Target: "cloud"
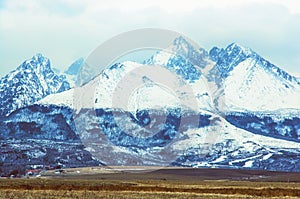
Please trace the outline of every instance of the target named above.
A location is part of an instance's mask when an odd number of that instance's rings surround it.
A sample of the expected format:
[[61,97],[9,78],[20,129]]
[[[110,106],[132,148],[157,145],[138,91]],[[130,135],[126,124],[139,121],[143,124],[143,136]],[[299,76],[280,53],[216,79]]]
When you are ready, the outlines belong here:
[[0,5],[0,34],[2,58],[0,62],[0,76],[15,68],[25,59],[29,58],[39,51],[51,59],[53,66],[63,69],[70,65],[73,61],[82,56],[86,57],[94,49],[103,42],[115,35],[129,30],[147,27],[164,28],[181,32],[209,50],[214,44],[223,47],[232,42],[237,42],[243,45],[251,47],[271,61],[289,71],[299,72],[300,58],[299,54],[300,50],[300,27],[300,6],[299,1],[295,0],[282,1],[278,0],[256,0],[244,1],[222,0],[211,1],[197,0],[175,1],[167,0],[163,1],[153,0],[149,1],[143,0],[129,0],[125,2],[120,0],[108,1],[89,0],[85,1],[73,0],[40,1],[34,0],[5,0]]

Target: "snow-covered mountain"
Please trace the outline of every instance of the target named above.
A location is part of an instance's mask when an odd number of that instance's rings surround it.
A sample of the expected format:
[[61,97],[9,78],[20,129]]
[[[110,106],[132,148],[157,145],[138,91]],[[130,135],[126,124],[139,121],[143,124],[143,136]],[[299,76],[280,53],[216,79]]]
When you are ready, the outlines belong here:
[[[49,96],[36,103],[45,105],[53,103],[57,105],[81,109],[75,119],[80,138],[95,157],[107,164],[122,165],[130,164],[139,165],[165,165],[169,164],[194,167],[211,166],[238,168],[250,168],[289,171],[300,171],[299,152],[300,127],[299,108],[297,101],[299,94],[299,81],[266,60],[250,49],[233,44],[224,49],[214,48],[208,53],[203,49],[197,50],[182,37],[175,39],[173,43],[169,48],[158,52],[142,64],[131,62],[125,62],[114,65],[106,69],[100,75],[81,87],[62,93]],[[156,77],[163,73],[157,70],[157,65],[164,67],[181,78],[192,91],[197,103],[197,109],[182,106],[180,97],[188,97],[174,94],[174,88],[169,86],[165,87],[156,82],[168,84],[160,79],[155,79],[151,73],[152,69],[156,70]],[[73,104],[79,100],[83,104]],[[164,73],[166,79],[170,78]]]
[[173,43],[169,47],[158,52],[149,59],[144,62],[145,64],[165,66],[174,71],[179,75],[180,75],[186,80],[192,82],[199,79],[201,75],[201,69],[205,69],[210,62],[211,62],[209,58],[208,53],[205,49],[201,48],[198,49],[181,36],[174,39]]
[[224,49],[220,49],[215,47],[210,51],[210,56],[212,60],[216,62],[215,66],[219,71],[222,78],[219,92],[215,99],[219,105],[219,107],[223,112],[238,111],[271,111],[290,108],[300,109],[300,82],[297,78],[290,75],[276,66],[272,64],[250,49],[242,47],[234,43]]
[[[116,64],[109,68],[103,71],[104,72],[88,83],[80,87],[74,88],[62,93],[50,95],[39,101],[35,104],[53,104],[75,108],[79,106],[79,108],[119,108],[130,111],[155,108],[159,109],[162,108],[168,108],[180,106],[179,100],[174,92],[170,88],[166,88],[154,82],[151,78],[156,78],[151,75],[145,73],[148,71],[153,69],[147,67],[143,70],[140,69],[145,65],[133,62],[127,61],[122,63]],[[83,104],[74,104],[74,101],[79,102],[79,101]],[[159,70],[159,68],[153,67],[154,70]],[[156,97],[160,95],[160,99]],[[83,99],[85,100],[78,100]]]
[[[143,64],[131,62],[126,62],[114,65],[107,69],[94,80],[84,86],[85,88],[90,87],[95,87],[95,97],[91,97],[96,105],[89,104],[90,107],[107,108],[113,107],[112,103],[113,96],[122,97],[115,93],[132,86],[130,82],[137,84],[143,85],[129,96],[126,96],[129,103],[126,110],[134,105],[135,109],[152,108],[156,104],[166,100],[160,100],[155,96],[165,96],[165,99],[170,99],[169,104],[175,104],[174,99],[179,96],[170,93],[175,90],[169,87],[168,89],[163,88],[157,84],[148,83],[154,80],[145,74],[143,80],[140,68],[145,67],[147,65],[157,65],[164,66],[172,72],[182,78],[191,89],[196,99],[198,108],[212,111],[215,109],[224,114],[234,111],[272,111],[282,109],[300,109],[300,83],[298,79],[290,75],[263,58],[249,48],[242,47],[234,43],[223,49],[214,47],[209,54],[203,49],[197,50],[183,38],[181,37],[175,39],[173,43],[170,47],[155,54]],[[54,103],[70,105],[73,95],[61,98],[56,95],[41,101],[47,103]],[[59,98],[64,101],[55,100],[52,98]],[[211,79],[211,74],[218,76]],[[119,82],[125,77],[126,81]],[[216,62],[213,68],[212,61]],[[119,90],[115,90],[118,86]]]
[[[117,63],[106,69],[98,76],[89,82],[83,85],[82,88],[75,88],[65,94],[59,95],[51,95],[40,101],[41,104],[53,103],[59,105],[73,106],[71,98],[77,98],[81,95],[91,100],[81,100],[85,103],[84,107],[109,108],[120,108],[131,111],[146,109],[151,109],[157,106],[165,108],[177,106],[183,102],[184,106],[199,110],[212,110],[212,102],[210,93],[212,89],[206,79],[202,72],[208,66],[212,63],[209,58],[207,51],[201,48],[197,49],[182,37],[177,37],[168,48],[158,52],[142,64],[129,61],[121,63]],[[126,105],[121,103],[126,100]],[[89,94],[87,91],[95,92]],[[83,67],[83,70],[88,67]]]
[[[41,155],[36,161],[43,161],[45,150],[53,150],[49,145],[58,142],[62,144],[58,150],[76,150],[78,155],[68,159],[69,153],[59,160],[70,165],[83,164],[82,157],[88,151],[100,162],[110,165],[176,165],[194,167],[218,166],[222,167],[264,169],[286,171],[300,171],[300,119],[299,115],[300,81],[272,64],[250,49],[242,47],[234,43],[223,49],[215,47],[208,52],[191,44],[182,37],[178,37],[168,48],[158,52],[143,63],[127,61],[113,65],[88,82],[84,74],[89,72],[82,59],[75,61],[65,73],[73,88],[68,90],[68,86],[51,90],[45,93],[37,89],[41,85],[47,85],[55,77],[43,75],[31,77],[32,82],[21,79],[29,75],[17,76],[18,72],[7,74],[6,79],[34,89],[28,91],[28,95],[36,97],[30,103],[8,108],[9,112],[16,111],[0,120],[1,131],[0,136],[3,140],[21,138],[25,140],[45,140],[43,147],[37,153]],[[23,63],[20,74],[34,66],[29,72],[34,73],[49,65],[49,61],[40,61],[37,57]],[[83,86],[73,87],[77,74],[80,86],[84,81]],[[7,150],[14,151],[20,146],[11,144]],[[86,160],[91,164],[96,164],[88,154]],[[17,91],[11,90],[11,96],[15,96]],[[66,80],[61,76],[61,87]],[[74,142],[77,146],[71,146],[69,142]],[[5,161],[9,161],[9,155]]]
[[7,115],[14,111],[18,109],[29,105],[43,98],[48,95],[61,92],[69,89],[70,87],[64,76],[59,76],[52,71],[50,64],[50,60],[40,54],[37,54],[23,63],[16,69],[12,71],[5,76],[0,79],[0,94],[1,92],[0,101],[0,115]]
[[[300,164],[299,159],[300,147],[299,142],[293,140],[281,139],[277,137],[265,136],[258,133],[256,134],[233,125],[220,116],[208,113],[204,114],[198,114],[194,112],[178,112],[174,109],[167,112],[159,110],[145,110],[141,111],[136,116],[119,109],[101,109],[91,110],[85,109],[78,114],[75,119],[78,124],[78,131],[80,131],[80,138],[90,152],[98,159],[108,165],[152,165],[165,166],[169,164],[192,167],[213,167],[265,169],[284,171],[300,171]],[[96,114],[92,113],[96,110]],[[161,120],[158,118],[166,118]]]
[[299,159],[300,155],[300,143],[292,141],[256,134],[242,129],[228,123],[223,118],[219,118],[218,124],[217,126],[211,125],[196,129],[191,129],[183,133],[186,138],[178,142],[173,145],[174,150],[184,150],[184,153],[174,161],[174,165],[198,167],[208,167],[241,168],[288,171],[300,171],[300,163]]
[[19,67],[0,79],[0,108],[0,142],[1,146],[0,159],[0,176],[9,176],[12,171],[17,171],[20,175],[24,174],[26,169],[30,168],[33,165],[50,165],[54,167],[68,166],[66,167],[93,166],[99,165],[98,161],[94,160],[89,152],[85,150],[78,136],[75,132],[75,127],[72,119],[73,113],[70,108],[47,105],[47,107],[32,105],[37,101],[47,96],[57,94],[62,94],[70,88],[69,84],[64,75],[57,75],[50,66],[50,60],[40,54],[37,54],[20,65]]

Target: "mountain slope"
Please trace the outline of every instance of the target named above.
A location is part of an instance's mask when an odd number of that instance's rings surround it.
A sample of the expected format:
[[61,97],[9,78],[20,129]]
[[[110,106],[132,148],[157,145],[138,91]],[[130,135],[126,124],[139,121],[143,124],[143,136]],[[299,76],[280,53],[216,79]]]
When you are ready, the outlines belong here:
[[[216,96],[216,100],[219,107],[223,112],[244,110],[253,111],[271,111],[288,108],[300,109],[300,83],[297,78],[290,75],[263,58],[248,48],[244,48],[234,43],[223,49],[213,48],[210,52],[211,59],[216,62],[215,66],[221,75],[221,82],[218,95]],[[223,107],[220,106],[221,103]]]
[[[207,110],[211,110],[212,106],[210,92],[211,88],[202,72],[211,63],[207,51],[201,48],[197,49],[182,37],[177,37],[168,48],[160,51],[142,64],[128,61],[122,63],[118,63],[104,70],[99,76],[82,86],[82,89],[73,89],[73,95],[70,91],[65,97],[60,97],[60,95],[50,96],[40,102],[43,104],[52,103],[59,105],[63,104],[69,106],[73,98],[77,98],[81,91],[86,94],[89,87],[94,89],[95,95],[88,98],[92,98],[88,107],[107,108],[124,108],[133,111],[138,109],[151,108],[162,104],[166,107],[173,107],[189,101],[194,102],[193,108]],[[119,100],[124,100],[125,96],[128,103],[128,107],[120,106]],[[130,94],[129,96],[121,95],[120,97],[121,90]],[[179,83],[173,85],[169,84],[171,79]],[[80,69],[85,70],[89,67],[84,67]],[[156,97],[159,96],[165,100],[162,100]],[[169,70],[161,70],[166,67]],[[184,104],[191,107],[192,105]]]
[[142,64],[128,61],[115,64],[106,69],[102,73],[83,85],[60,93],[51,94],[38,101],[32,106],[17,110],[3,121],[3,137],[15,136],[14,132],[27,139],[46,139],[63,141],[79,139],[89,152],[100,161],[108,165],[176,165],[193,167],[218,166],[223,167],[265,169],[284,171],[300,171],[300,150],[299,141],[300,137],[299,114],[300,107],[298,102],[300,90],[300,84],[298,80],[272,64],[250,49],[233,44],[224,49],[213,48],[209,54],[203,49],[196,49],[184,39],[179,37],[175,39],[173,43],[168,49],[160,51]]
[[50,62],[48,58],[44,57],[40,54],[37,54],[20,65],[19,67],[0,79],[0,94],[1,92],[0,101],[0,116],[8,115],[15,110],[22,107],[32,104],[37,101],[50,94],[57,93],[64,91],[70,88],[69,83],[65,80],[64,76],[59,76],[53,72],[50,66]]
[[211,125],[198,129],[191,129],[183,133],[186,135],[185,139],[174,144],[174,150],[185,150],[185,153],[180,156],[177,160],[173,162],[174,165],[198,167],[208,167],[241,168],[263,169],[267,170],[288,171],[300,172],[300,142],[289,141],[271,137],[267,137],[259,134],[254,134],[248,131],[236,127],[226,122],[223,118],[219,118],[219,124],[216,126]]
[[[90,110],[86,109],[81,111],[76,117],[81,140],[92,154],[95,157],[108,165],[148,165],[165,166],[170,165],[193,167],[210,167],[241,168],[264,169],[282,171],[300,171],[300,143],[295,141],[282,139],[253,133],[234,126],[218,115],[205,115],[184,111],[179,114],[174,110],[169,109],[167,113],[160,110],[146,110],[140,111],[141,114],[136,118],[120,109],[102,109]],[[92,113],[96,110],[96,114]],[[166,118],[163,120],[158,118]]]
[[[207,110],[211,110],[211,100],[206,82],[202,79],[198,79],[191,83],[185,82],[175,74],[162,67],[145,65],[129,61],[116,64],[105,70],[99,75],[89,82],[81,87],[77,87],[61,93],[50,95],[39,101],[35,104],[52,104],[66,106],[74,108],[121,108],[127,111],[135,111],[145,109],[163,109],[172,108],[180,106],[186,109],[191,109],[196,111]],[[83,104],[73,104],[74,101],[82,103]],[[161,78],[158,74],[162,74]],[[173,85],[169,83],[175,83]]]
[[84,59],[82,58],[80,58],[78,59],[70,65],[66,71],[64,71],[63,76],[64,74],[68,82],[72,88],[75,87],[77,79],[77,75],[78,75],[81,69],[84,64]]

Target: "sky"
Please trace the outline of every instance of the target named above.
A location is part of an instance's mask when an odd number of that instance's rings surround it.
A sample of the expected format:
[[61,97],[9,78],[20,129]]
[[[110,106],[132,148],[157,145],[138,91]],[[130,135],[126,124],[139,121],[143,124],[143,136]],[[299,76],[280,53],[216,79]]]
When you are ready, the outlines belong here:
[[276,65],[290,73],[300,77],[300,0],[294,0],[183,0],[112,0],[108,1],[104,0],[21,0],[0,0],[0,78],[18,66],[24,61],[37,53],[41,53],[50,59],[52,66],[63,71],[78,58],[82,57],[86,58],[92,51],[105,41],[123,32],[141,28],[161,28],[176,31],[185,35],[207,50],[215,46],[225,47],[234,41],[243,46],[249,47]]

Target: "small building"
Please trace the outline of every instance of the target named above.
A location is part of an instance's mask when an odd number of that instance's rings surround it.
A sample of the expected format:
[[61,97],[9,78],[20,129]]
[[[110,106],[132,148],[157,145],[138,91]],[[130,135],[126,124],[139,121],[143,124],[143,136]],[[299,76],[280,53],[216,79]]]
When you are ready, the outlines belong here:
[[25,176],[29,176],[27,177],[32,176],[36,176],[40,175],[40,174],[42,170],[40,169],[29,169],[31,170],[26,170],[25,175]]

